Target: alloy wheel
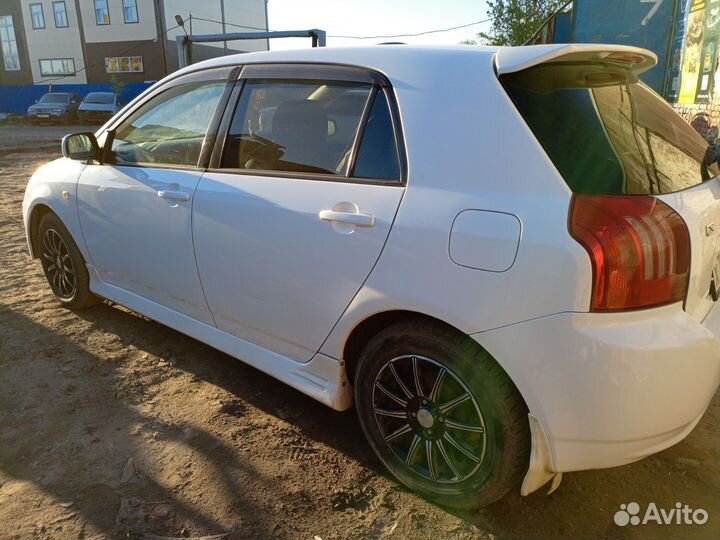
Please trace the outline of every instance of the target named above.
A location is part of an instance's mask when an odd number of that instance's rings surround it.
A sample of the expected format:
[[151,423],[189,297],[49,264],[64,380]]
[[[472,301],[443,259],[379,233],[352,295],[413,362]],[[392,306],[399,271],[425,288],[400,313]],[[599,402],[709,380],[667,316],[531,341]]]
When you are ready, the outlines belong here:
[[55,294],[61,298],[66,299],[72,299],[76,292],[77,283],[74,269],[69,251],[65,243],[60,235],[55,229],[50,228],[45,231],[42,242],[42,248],[43,264],[46,274]]
[[479,468],[484,460],[487,445],[485,423],[481,410],[468,388],[450,369],[429,358],[417,355],[405,355],[393,359],[385,364],[376,377],[373,389],[373,407],[376,424],[385,442],[400,461],[415,474],[427,480],[447,484],[462,482],[472,476]]

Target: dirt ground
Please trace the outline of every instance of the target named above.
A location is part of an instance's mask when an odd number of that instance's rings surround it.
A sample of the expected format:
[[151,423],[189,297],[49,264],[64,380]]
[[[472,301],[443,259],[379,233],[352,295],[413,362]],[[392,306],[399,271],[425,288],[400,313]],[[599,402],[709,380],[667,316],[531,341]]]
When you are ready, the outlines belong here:
[[[720,397],[716,397],[702,421],[685,441],[658,455],[622,468],[569,474],[553,496],[537,493],[524,499],[516,491],[487,509],[464,513],[448,511],[418,498],[388,478],[364,441],[353,411],[337,413],[233,358],[120,307],[106,304],[74,314],[55,303],[37,262],[28,259],[22,226],[21,205],[25,183],[36,167],[58,154],[55,130],[0,126],[0,538],[147,538],[170,537],[340,539],[368,538],[497,539],[517,538],[720,539]],[[621,504],[633,501],[671,509],[677,501],[709,512],[706,525],[662,525],[615,526],[613,516]],[[23,139],[23,145],[6,143]]]

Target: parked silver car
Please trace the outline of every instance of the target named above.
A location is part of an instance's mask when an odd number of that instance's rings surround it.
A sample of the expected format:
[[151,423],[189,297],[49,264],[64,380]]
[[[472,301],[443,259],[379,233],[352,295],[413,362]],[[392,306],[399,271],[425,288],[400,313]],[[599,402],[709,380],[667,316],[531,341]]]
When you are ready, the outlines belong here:
[[79,119],[83,122],[105,122],[120,110],[125,105],[120,94],[109,92],[92,92],[86,95],[79,107],[78,111]]
[[51,122],[59,122],[63,121],[68,123],[77,119],[78,115],[78,107],[82,99],[79,94],[54,92],[45,94],[34,104],[29,107],[27,111],[27,118],[33,125],[42,121]]

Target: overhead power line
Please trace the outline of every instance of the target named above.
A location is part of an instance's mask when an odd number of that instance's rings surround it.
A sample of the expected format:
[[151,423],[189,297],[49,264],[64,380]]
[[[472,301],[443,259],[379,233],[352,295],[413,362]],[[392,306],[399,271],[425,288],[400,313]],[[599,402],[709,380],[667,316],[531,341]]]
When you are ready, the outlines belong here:
[[481,24],[491,21],[493,19],[486,19],[462,25],[441,29],[430,30],[421,32],[401,34],[389,35],[362,36],[340,35],[329,35],[327,37],[349,39],[382,39],[406,37],[414,37],[431,34],[447,32]]
[[[234,27],[254,30],[263,31],[269,31],[265,28],[257,27],[237,24],[225,21],[225,25]],[[193,15],[191,20],[196,20],[215,23],[222,25],[222,21],[200,17]]]
[[[486,19],[447,28],[430,30],[414,33],[410,33],[390,35],[359,36],[343,35],[329,35],[327,36],[333,38],[354,39],[383,39],[405,37],[414,37],[431,34],[440,33],[456,30],[489,22],[493,19]],[[262,28],[238,24],[226,21],[225,24],[228,26],[255,30],[266,31],[266,29]],[[193,20],[198,20],[220,24],[223,22],[221,21],[193,16]]]

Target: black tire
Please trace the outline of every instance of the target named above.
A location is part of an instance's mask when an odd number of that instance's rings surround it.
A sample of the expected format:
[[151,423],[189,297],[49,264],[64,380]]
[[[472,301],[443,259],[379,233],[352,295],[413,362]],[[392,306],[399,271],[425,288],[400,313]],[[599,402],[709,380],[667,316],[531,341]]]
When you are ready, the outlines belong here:
[[[454,508],[478,508],[493,503],[513,488],[518,488],[529,464],[530,436],[526,404],[506,373],[489,354],[473,340],[440,323],[428,320],[414,320],[396,324],[382,331],[370,340],[361,354],[355,374],[355,400],[361,426],[373,450],[386,467],[400,482],[433,502]],[[417,392],[417,379],[422,392]],[[461,400],[451,408],[453,400]],[[403,381],[404,390],[397,380]]]
[[44,273],[56,298],[65,306],[71,309],[76,310],[87,308],[98,303],[101,300],[91,293],[89,287],[89,277],[84,259],[71,235],[58,216],[53,213],[47,213],[41,218],[38,229],[38,235],[36,244]]

